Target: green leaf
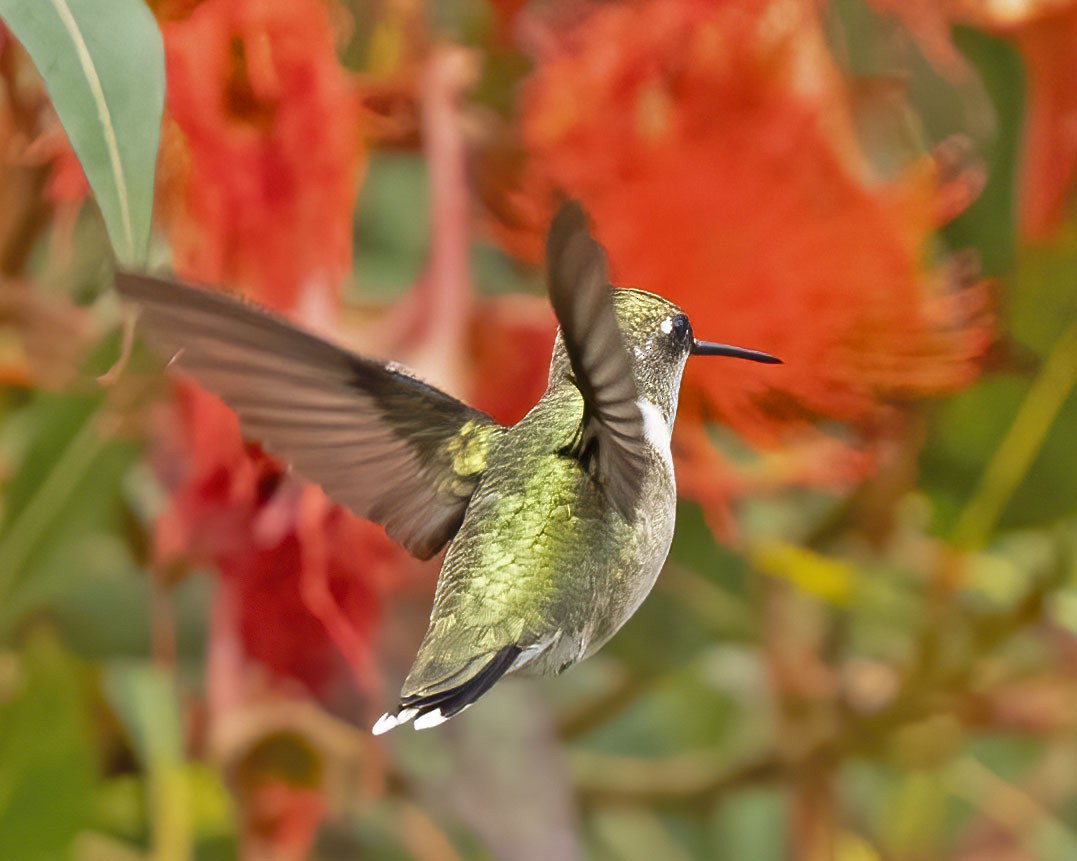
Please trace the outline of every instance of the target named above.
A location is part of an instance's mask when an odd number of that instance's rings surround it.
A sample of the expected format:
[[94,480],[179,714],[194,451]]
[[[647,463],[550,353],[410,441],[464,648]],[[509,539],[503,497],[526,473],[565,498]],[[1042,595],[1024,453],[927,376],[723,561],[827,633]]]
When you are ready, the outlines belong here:
[[737,793],[716,809],[712,827],[712,838],[713,850],[711,857],[757,861],[776,861],[790,857],[785,842],[787,801],[779,791],[770,789],[753,789]]
[[[954,42],[975,69],[977,78],[989,97],[995,112],[992,140],[977,140],[977,150],[983,157],[988,181],[978,198],[943,230],[950,247],[955,249],[974,248],[979,256],[985,272],[992,276],[1011,272],[1017,256],[1017,211],[1016,198],[1020,184],[1018,176],[1026,106],[1027,81],[1020,54],[1015,45],[1002,36],[993,36],[967,28],[957,27],[954,31]],[[955,111],[959,122],[982,128],[985,119]],[[946,133],[961,132],[959,128],[948,129]]]
[[938,770],[919,770],[903,773],[885,804],[885,817],[880,824],[884,844],[897,856],[915,856],[929,853],[932,847],[938,845],[945,824],[948,798],[944,778],[944,773]]
[[21,654],[6,653],[4,658],[15,671],[17,691],[8,699],[8,691],[0,689],[0,803],[0,858],[43,859],[68,858],[72,839],[91,821],[95,788],[98,780],[90,694],[86,668],[66,653],[52,637],[41,633],[32,636]]
[[153,16],[142,0],[0,0],[0,16],[26,49],[42,77],[56,111],[83,168],[105,220],[112,246],[121,262],[132,266],[144,261],[148,248],[154,173],[164,95],[164,65],[162,41]]
[[598,857],[619,858],[660,858],[672,861],[688,861],[699,856],[692,853],[676,838],[666,820],[644,809],[612,809],[598,809],[591,817],[590,827],[596,843],[605,851]]

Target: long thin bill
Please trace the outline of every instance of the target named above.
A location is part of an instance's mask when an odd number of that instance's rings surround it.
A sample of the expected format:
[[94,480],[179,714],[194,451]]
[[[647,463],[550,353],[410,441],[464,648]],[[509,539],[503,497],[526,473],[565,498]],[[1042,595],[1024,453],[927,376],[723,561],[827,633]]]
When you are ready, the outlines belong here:
[[756,362],[770,364],[782,364],[782,360],[768,353],[724,344],[702,341],[694,339],[691,354],[705,356],[723,356],[743,359]]

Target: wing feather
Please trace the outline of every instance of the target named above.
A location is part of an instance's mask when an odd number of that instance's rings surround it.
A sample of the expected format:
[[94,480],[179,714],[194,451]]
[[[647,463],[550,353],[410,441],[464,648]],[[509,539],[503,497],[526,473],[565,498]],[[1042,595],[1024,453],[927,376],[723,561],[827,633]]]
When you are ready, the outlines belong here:
[[603,249],[588,233],[586,218],[578,204],[568,203],[561,208],[552,222],[547,243],[549,292],[576,381],[587,405],[583,438],[596,440],[598,478],[611,502],[626,519],[634,517],[648,454],[631,359],[616,319]]
[[[421,559],[435,554],[455,533],[478,481],[489,445],[503,429],[485,414],[416,379],[384,364],[353,354],[245,302],[166,279],[130,272],[116,273],[118,291],[141,307],[140,320],[152,343],[165,350],[173,362],[237,412],[243,433],[292,465],[303,476],[321,486],[331,498],[361,516],[381,523],[392,537]],[[480,464],[479,471],[462,472],[458,464]]]

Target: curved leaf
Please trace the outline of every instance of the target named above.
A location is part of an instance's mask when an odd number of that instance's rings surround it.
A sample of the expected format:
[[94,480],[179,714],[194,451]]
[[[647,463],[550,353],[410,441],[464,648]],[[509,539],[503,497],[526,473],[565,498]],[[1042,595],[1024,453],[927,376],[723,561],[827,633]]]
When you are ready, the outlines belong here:
[[144,260],[148,245],[153,189],[153,180],[164,94],[164,64],[161,37],[151,13],[142,0],[0,0],[0,16],[26,49],[42,77],[53,104],[88,179],[102,213],[114,251],[122,263],[134,266]]

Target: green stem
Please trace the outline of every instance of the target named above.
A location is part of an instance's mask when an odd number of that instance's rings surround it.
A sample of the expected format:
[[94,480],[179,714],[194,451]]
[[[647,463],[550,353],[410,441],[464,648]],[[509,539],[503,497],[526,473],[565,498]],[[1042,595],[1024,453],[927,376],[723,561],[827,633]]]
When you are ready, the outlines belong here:
[[90,413],[21,512],[17,513],[0,541],[0,631],[11,623],[9,615],[17,603],[14,599],[25,569],[35,549],[56,518],[61,515],[72,494],[85,478],[101,450],[103,442],[96,428],[95,413]]
[[193,826],[192,796],[184,758],[182,721],[174,674],[169,668],[115,662],[106,669],[105,690],[113,708],[126,729],[133,748],[142,764],[145,775],[152,861],[184,861],[191,857]]
[[959,547],[974,549],[984,546],[994,529],[1003,510],[1024,477],[1043,444],[1052,425],[1077,383],[1077,319],[1066,328],[1055,344],[1030,388],[1009,429],[984,471],[977,489],[959,517],[952,534],[952,542]]

